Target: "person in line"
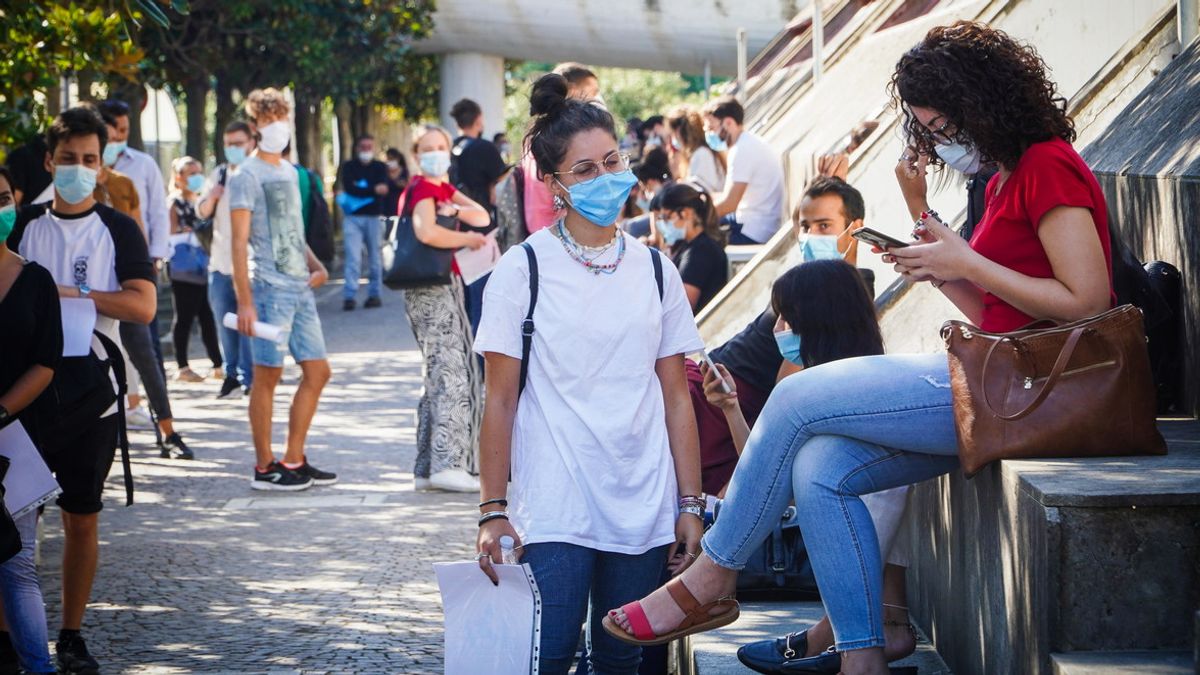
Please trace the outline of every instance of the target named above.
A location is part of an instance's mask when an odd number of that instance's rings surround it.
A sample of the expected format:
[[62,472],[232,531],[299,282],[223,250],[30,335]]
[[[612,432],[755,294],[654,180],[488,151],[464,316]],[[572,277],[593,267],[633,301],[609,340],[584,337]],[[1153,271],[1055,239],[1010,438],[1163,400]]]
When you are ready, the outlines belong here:
[[[451,174],[454,178],[455,187],[474,202],[484,207],[489,214],[489,223],[479,232],[486,234],[496,228],[493,222],[495,211],[495,186],[508,169],[495,145],[482,138],[485,121],[480,106],[472,99],[460,99],[450,111],[461,133],[454,141],[451,152],[452,165]],[[465,302],[472,332],[478,328],[482,307],[482,298],[490,273],[468,285],[465,290]]]
[[388,176],[388,192],[386,196],[383,211],[384,215],[389,217],[396,215],[399,211],[399,201],[410,179],[410,173],[406,159],[400,150],[390,146],[385,153]]
[[718,213],[730,227],[729,243],[736,245],[759,244],[766,243],[778,229],[783,215],[784,190],[782,163],[777,153],[759,137],[744,128],[744,109],[736,99],[730,96],[723,96],[708,103],[703,110],[706,141],[714,152],[727,152],[727,169],[723,191],[716,199]]
[[[0,405],[0,429],[16,423],[20,425],[39,449],[44,447],[41,432],[48,406],[54,406],[53,396],[42,396],[50,385],[61,359],[63,340],[58,289],[51,273],[36,262],[25,260],[6,245],[17,218],[16,200],[9,171],[0,166],[0,324],[5,327],[0,333]],[[0,565],[0,597],[3,601],[3,627],[0,631],[0,672],[55,673],[56,669],[50,658],[45,605],[34,557],[37,544],[37,508],[14,520],[21,542],[20,553]],[[15,464],[8,471],[17,471]]]
[[[231,245],[239,331],[252,339],[254,373],[249,405],[249,418],[256,458],[251,484],[252,489],[294,491],[337,482],[336,474],[316,468],[308,460],[305,450],[307,435],[323,389],[331,377],[320,320],[312,291],[327,281],[328,273],[305,244],[297,171],[282,155],[290,140],[290,104],[281,91],[271,88],[252,91],[246,101],[245,111],[260,137],[255,151],[230,178],[228,186],[232,241]],[[255,335],[256,320],[276,326],[287,332],[287,348],[303,372],[291,404],[284,457],[277,461],[272,448],[272,425],[274,394],[283,372],[283,345]],[[254,272],[249,267],[252,247]]]
[[[137,223],[94,199],[95,183],[107,137],[106,123],[89,107],[77,107],[64,110],[47,130],[48,166],[53,176],[53,202],[21,208],[7,245],[19,255],[46,268],[53,275],[59,297],[91,299],[97,314],[95,329],[116,342],[119,320],[146,324],[154,318],[156,306],[153,265]],[[99,512],[103,509],[102,490],[115,455],[122,421],[116,402],[93,419],[73,419],[71,424],[55,423],[42,436],[42,450],[63,491],[57,499],[64,527],[61,627],[56,645],[57,666],[61,673],[96,673],[100,666],[90,654],[80,631],[99,560]],[[109,377],[94,380],[89,357],[63,358],[52,382],[57,401],[90,401],[97,391],[101,401],[116,399]],[[56,420],[77,410],[56,406]],[[101,358],[117,358],[99,347]]]
[[492,138],[492,142],[497,149],[506,165],[510,163],[511,159],[511,147],[506,132],[496,132]]
[[39,133],[11,152],[6,159],[7,167],[12,178],[12,188],[18,207],[38,203],[36,199],[47,189],[51,187],[52,176],[45,166],[45,158],[48,150],[46,146],[44,134]]
[[381,307],[382,281],[382,218],[385,214],[383,198],[389,193],[387,166],[375,158],[375,141],[371,135],[361,135],[355,142],[355,157],[343,163],[339,172],[337,202],[344,214],[343,227],[345,266],[343,290],[343,311],[350,311],[356,308],[363,246],[367,249],[368,285],[365,309]]
[[[845,358],[884,354],[882,337],[872,297],[859,271],[836,256],[809,260],[789,270],[772,285],[771,312],[777,317],[774,329],[775,351],[783,360],[789,374]],[[908,565],[907,547],[898,538],[906,508],[908,488],[903,486],[864,496],[864,501],[878,532],[881,556],[885,559],[882,611],[885,615],[884,630],[888,660],[903,658],[915,651],[916,641],[907,616],[906,574]],[[743,646],[738,653],[744,665],[770,674],[786,668],[786,661],[821,654],[835,642],[827,616],[810,629]],[[743,452],[751,429],[744,414],[736,379],[724,364],[715,362],[720,378],[704,365],[699,366],[702,392],[692,391],[698,417],[714,408],[723,414],[736,457]],[[720,387],[720,379],[729,384],[733,391],[727,393]],[[701,393],[706,398],[702,404],[698,400]],[[702,444],[706,428],[701,426]]]
[[224,378],[216,397],[221,399],[248,394],[253,380],[253,366],[251,354],[251,338],[223,325],[224,315],[237,312],[237,300],[233,285],[231,222],[229,200],[224,198],[229,181],[256,146],[253,131],[245,121],[235,120],[227,125],[223,133],[225,163],[214,168],[206,180],[203,196],[197,206],[197,214],[201,219],[212,219],[208,292],[210,306],[218,325],[224,368]]
[[[527,231],[531,234],[551,226],[561,217],[560,211],[555,208],[552,194],[546,189],[542,177],[538,172],[536,162],[526,147],[523,151],[522,163],[525,186],[523,191],[525,220]],[[585,101],[599,101],[601,105],[599,80],[592,70],[578,62],[565,62],[556,66],[553,71],[567,80],[572,98]]]
[[97,177],[97,186],[95,190],[95,197],[97,201],[133,218],[145,234],[145,229],[141,219],[140,199],[133,181],[128,177],[110,167],[102,167]]
[[[616,641],[599,629],[603,607],[629,600],[659,583],[665,563],[677,574],[691,562],[702,528],[698,448],[684,372],[684,356],[703,347],[679,275],[671,265],[661,262],[662,293],[657,290],[655,264],[660,256],[615,226],[622,203],[636,183],[619,148],[613,117],[603,108],[569,97],[568,81],[551,73],[534,83],[530,104],[532,119],[526,142],[535,157],[545,185],[566,208],[562,221],[526,240],[529,251],[515,247],[503,256],[486,291],[483,320],[474,350],[486,357],[487,395],[481,454],[481,514],[478,547],[481,568],[497,583],[492,564],[500,561],[500,537],[513,537],[522,562],[529,564],[544,598],[538,669],[549,675],[564,675],[571,667],[582,624],[589,628],[591,666],[597,672],[628,675],[638,672],[642,649]],[[531,304],[531,252],[538,266],[538,290],[527,380],[522,390],[523,323]]]
[[697,315],[724,286],[729,277],[729,263],[723,247],[713,236],[720,236],[716,213],[710,193],[686,183],[675,183],[662,191],[658,198],[658,215],[656,219],[660,236],[679,272],[690,306]]
[[653,204],[656,196],[673,181],[667,152],[661,148],[651,148],[643,156],[642,161],[632,166],[632,172],[639,182],[634,192],[637,207],[642,213],[625,221],[622,228],[637,239],[649,238],[657,242],[657,237],[652,236]]
[[[482,398],[480,365],[471,353],[472,334],[464,303],[464,287],[458,273],[452,273],[450,283],[404,289],[406,312],[424,361],[424,387],[418,407],[417,453],[414,469],[414,490],[434,489],[451,492],[473,492],[480,489],[475,470]],[[439,224],[449,221],[482,228],[491,221],[487,211],[449,183],[451,137],[441,126],[425,125],[415,140],[413,152],[418,158],[420,173],[412,179],[402,208],[410,216],[415,237],[428,246],[440,249],[480,248],[487,242],[478,231],[460,231]]]
[[[120,340],[128,364],[134,366],[127,371],[137,372],[137,378],[130,378],[133,383],[139,379],[149,399],[150,413],[141,405],[135,384],[129,386],[129,407],[126,412],[126,422],[130,429],[155,429],[161,458],[194,459],[194,453],[175,428],[158,339],[157,320],[148,324],[123,320],[119,326]],[[161,214],[168,232],[158,235],[158,207],[146,204],[166,203],[158,195],[164,188],[157,166],[149,155],[127,147],[129,107],[120,101],[110,100],[99,105],[99,110],[111,139],[104,147],[104,164],[108,167],[121,166],[119,170],[131,177],[137,190],[142,208],[142,225],[156,270],[168,252],[166,237],[169,232],[169,214],[165,211]],[[161,238],[161,247],[156,242]]]
[[[933,284],[974,324],[986,331],[1006,333],[1039,320],[1072,321],[1099,314],[1112,306],[1111,253],[1105,198],[1094,175],[1072,146],[1075,129],[1037,51],[998,30],[979,23],[962,22],[934,28],[899,60],[891,82],[892,95],[915,148],[928,154],[943,140],[972,146],[1001,167],[989,186],[988,208],[969,243],[934,217],[925,218],[916,229],[919,244],[886,250],[883,257],[906,279]],[[951,471],[959,465],[947,361],[944,354],[865,356],[807,369],[777,386],[756,425],[732,480],[722,517],[704,537],[704,553],[684,579],[699,601],[727,594],[746,555],[764,540],[769,524],[794,496],[814,571],[837,639],[835,651],[805,660],[812,671],[867,675],[887,673],[882,615],[878,612],[882,571],[876,532],[861,498],[863,494],[919,481]],[[639,603],[655,636],[675,631],[682,614],[666,594],[658,591]],[[629,636],[628,610],[613,612],[619,634]]]
[[[188,382],[203,382],[206,378],[190,368],[188,356],[191,329],[194,321],[199,321],[202,341],[212,366],[211,375],[222,377],[222,361],[214,319],[208,300],[208,255],[203,255],[204,269],[179,270],[170,268],[171,288],[175,306],[175,323],[173,329],[175,356],[178,368],[177,380]],[[189,245],[196,249],[200,248],[194,234],[198,220],[195,205],[205,180],[201,163],[189,155],[172,161],[174,191],[169,195],[171,231],[173,235],[188,235],[191,241]]]
[[705,139],[704,120],[694,108],[687,106],[680,106],[670,112],[666,119],[666,124],[669,130],[669,142],[672,153],[673,174],[677,179],[692,182],[711,194],[719,194],[724,187],[726,171],[725,156],[710,149]]

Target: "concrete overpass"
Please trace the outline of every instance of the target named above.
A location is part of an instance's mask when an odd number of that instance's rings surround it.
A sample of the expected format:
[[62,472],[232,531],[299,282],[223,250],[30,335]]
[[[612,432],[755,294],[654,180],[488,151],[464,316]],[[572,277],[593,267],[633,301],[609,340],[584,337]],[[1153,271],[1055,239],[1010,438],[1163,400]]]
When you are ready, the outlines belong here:
[[440,107],[444,124],[453,125],[446,112],[453,103],[464,96],[478,101],[484,111],[488,134],[503,129],[504,58],[550,62],[573,60],[591,65],[650,69],[702,74],[708,67],[714,75],[736,76],[738,64],[737,32],[746,29],[747,53],[752,58],[799,12],[809,5],[811,0],[574,0],[570,2],[552,2],[545,0],[442,0],[435,15],[433,35],[416,47],[422,52],[442,54]]

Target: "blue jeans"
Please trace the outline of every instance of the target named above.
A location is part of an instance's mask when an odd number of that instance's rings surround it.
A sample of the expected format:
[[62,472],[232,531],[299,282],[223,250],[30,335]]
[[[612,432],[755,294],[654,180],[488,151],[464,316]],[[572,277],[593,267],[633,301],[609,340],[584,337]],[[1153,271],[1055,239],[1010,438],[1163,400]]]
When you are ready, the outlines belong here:
[[542,598],[542,612],[539,668],[541,675],[566,675],[570,670],[579,640],[580,627],[587,621],[588,648],[592,672],[601,675],[636,675],[641,659],[641,648],[617,640],[602,629],[601,622],[609,609],[616,608],[645,596],[658,586],[666,562],[668,546],[657,547],[638,555],[604,552],[572,544],[553,542],[525,545],[522,561],[530,565]]
[[368,297],[377,298],[381,296],[382,264],[381,256],[382,236],[382,222],[379,216],[371,215],[346,215],[343,222],[344,252],[345,261],[343,299],[354,299],[358,289],[361,270],[361,256],[364,242],[366,246],[368,259]]
[[752,239],[742,233],[743,225],[736,220],[736,216],[732,213],[723,217],[720,221],[720,224],[729,226],[729,235],[728,244],[733,245],[757,245],[763,243]]
[[703,549],[716,564],[734,570],[743,568],[750,554],[765,540],[794,496],[805,543],[839,651],[883,646],[882,605],[882,563],[876,529],[861,496],[947,473],[959,465],[946,354],[862,356],[824,364],[786,378],[775,388],[756,423],[730,483],[720,517],[702,540]]
[[[312,289],[306,287],[299,289],[281,288],[257,281],[251,285],[258,320],[282,328],[287,334],[287,348],[296,363],[326,359],[327,353],[321,324]],[[251,344],[254,365],[277,368],[284,366],[283,345],[260,337],[252,337]]]
[[251,354],[251,339],[243,335],[236,330],[227,328],[222,324],[225,313],[237,313],[237,303],[232,276],[211,270],[208,287],[208,298],[217,324],[226,378],[239,378],[243,387],[248,387],[252,384],[253,364]]
[[15,521],[23,548],[16,556],[0,565],[0,594],[3,598],[5,618],[8,624],[11,640],[24,670],[33,673],[46,673],[55,672],[55,667],[51,662],[48,647],[48,633],[45,606],[34,559],[36,535],[37,510],[35,509]]

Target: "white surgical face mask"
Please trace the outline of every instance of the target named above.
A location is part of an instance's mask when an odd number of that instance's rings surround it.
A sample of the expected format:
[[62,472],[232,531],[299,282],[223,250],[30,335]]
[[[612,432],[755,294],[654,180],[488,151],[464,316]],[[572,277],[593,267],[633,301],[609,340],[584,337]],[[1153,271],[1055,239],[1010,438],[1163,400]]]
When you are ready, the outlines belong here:
[[287,146],[290,139],[290,127],[286,121],[280,120],[269,124],[259,129],[259,133],[261,138],[259,145],[265,152],[273,154],[280,154]]
[[966,175],[973,175],[979,172],[983,162],[982,157],[978,150],[973,147],[957,143],[939,144],[936,149],[937,156],[948,166]]
[[419,161],[423,174],[429,177],[440,177],[447,174],[451,165],[450,153],[445,151],[429,151],[419,155]]
[[360,162],[365,163],[371,162],[374,158],[374,153],[370,151],[360,151],[357,156]]

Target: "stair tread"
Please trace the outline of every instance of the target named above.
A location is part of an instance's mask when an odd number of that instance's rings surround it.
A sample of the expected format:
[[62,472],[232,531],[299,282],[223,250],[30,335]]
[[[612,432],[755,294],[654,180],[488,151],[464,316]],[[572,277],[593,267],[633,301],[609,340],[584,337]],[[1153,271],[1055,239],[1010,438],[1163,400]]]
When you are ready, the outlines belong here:
[[1122,675],[1128,673],[1137,673],[1141,675],[1187,675],[1195,672],[1192,653],[1185,650],[1147,650],[1143,651],[1099,651],[1055,653],[1050,656],[1053,664],[1054,675]]

